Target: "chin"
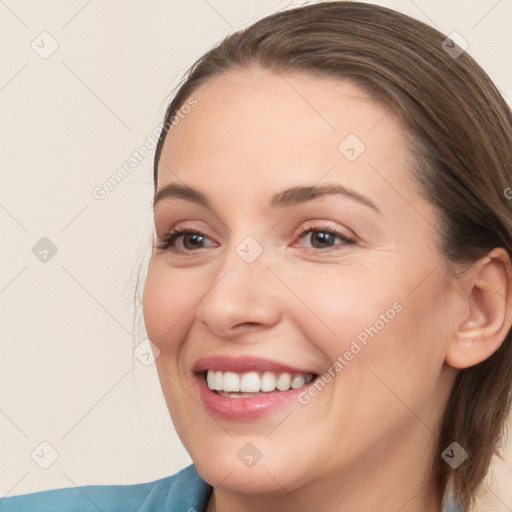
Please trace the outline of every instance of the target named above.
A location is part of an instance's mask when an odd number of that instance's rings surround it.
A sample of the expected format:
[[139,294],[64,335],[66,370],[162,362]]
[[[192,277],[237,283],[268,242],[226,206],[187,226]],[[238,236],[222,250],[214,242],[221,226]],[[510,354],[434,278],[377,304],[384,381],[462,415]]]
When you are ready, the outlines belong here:
[[232,455],[227,455],[215,461],[209,460],[194,460],[196,468],[200,474],[209,484],[226,492],[243,495],[283,494],[283,487],[288,490],[297,486],[293,484],[293,477],[290,473],[289,462],[281,461],[275,466],[270,460],[265,463],[262,459],[252,467],[246,467],[237,460],[233,462]]

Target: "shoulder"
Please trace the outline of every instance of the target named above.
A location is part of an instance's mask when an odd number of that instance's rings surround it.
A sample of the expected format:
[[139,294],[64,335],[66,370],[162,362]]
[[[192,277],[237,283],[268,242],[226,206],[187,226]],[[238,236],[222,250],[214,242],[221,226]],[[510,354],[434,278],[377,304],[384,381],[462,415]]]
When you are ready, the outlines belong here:
[[0,498],[0,512],[95,512],[99,510],[103,512],[146,512],[161,511],[172,512],[176,511],[187,512],[191,509],[195,512],[204,512],[212,489],[199,475],[192,464],[174,475],[150,482],[130,485],[93,485],[44,491],[17,496]]

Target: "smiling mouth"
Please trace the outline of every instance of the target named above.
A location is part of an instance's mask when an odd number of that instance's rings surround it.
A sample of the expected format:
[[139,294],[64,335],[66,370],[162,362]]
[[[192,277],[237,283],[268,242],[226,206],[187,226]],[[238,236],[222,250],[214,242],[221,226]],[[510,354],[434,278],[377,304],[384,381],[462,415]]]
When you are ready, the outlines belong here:
[[222,371],[206,370],[202,372],[206,384],[209,389],[219,395],[230,398],[249,398],[260,395],[275,392],[285,392],[291,390],[295,390],[307,385],[317,378],[318,374],[302,373],[276,372],[269,371],[261,372],[253,371],[242,373],[238,373],[230,371]]

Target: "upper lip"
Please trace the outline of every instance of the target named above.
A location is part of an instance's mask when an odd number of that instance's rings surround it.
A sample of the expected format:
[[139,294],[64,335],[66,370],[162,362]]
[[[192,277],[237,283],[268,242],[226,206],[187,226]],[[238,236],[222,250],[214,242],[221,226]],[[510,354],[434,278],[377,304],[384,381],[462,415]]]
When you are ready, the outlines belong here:
[[229,371],[239,373],[244,373],[252,371],[272,371],[278,373],[299,373],[316,375],[316,373],[308,369],[293,367],[289,365],[268,359],[256,357],[244,356],[233,357],[227,356],[218,355],[214,356],[204,357],[197,360],[194,365],[194,370],[199,373],[203,373],[207,370],[220,371]]

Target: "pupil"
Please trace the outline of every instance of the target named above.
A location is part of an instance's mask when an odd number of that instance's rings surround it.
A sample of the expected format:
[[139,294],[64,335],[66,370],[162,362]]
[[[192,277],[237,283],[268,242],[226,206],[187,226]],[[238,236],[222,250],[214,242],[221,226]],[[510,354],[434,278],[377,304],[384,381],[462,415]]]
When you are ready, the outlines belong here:
[[190,248],[190,246],[195,247],[199,246],[202,242],[204,237],[202,235],[196,234],[186,234],[184,237],[183,242],[184,246]]
[[333,234],[326,232],[317,232],[313,238],[313,244],[316,248],[321,247],[329,246],[332,244],[333,240]]

